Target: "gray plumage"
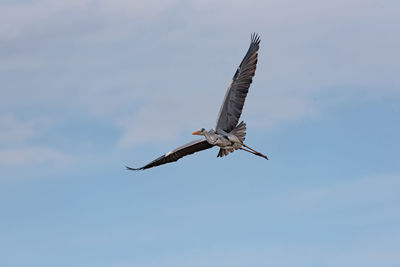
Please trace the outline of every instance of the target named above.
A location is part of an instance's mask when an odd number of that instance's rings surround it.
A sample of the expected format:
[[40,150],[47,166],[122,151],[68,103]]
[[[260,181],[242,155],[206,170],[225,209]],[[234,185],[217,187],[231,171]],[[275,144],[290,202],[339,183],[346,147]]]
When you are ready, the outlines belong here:
[[253,78],[255,74],[256,66],[258,59],[258,54],[260,39],[257,34],[252,34],[250,47],[234,75],[231,83],[227,90],[223,103],[220,109],[215,129],[221,129],[229,133],[236,126],[241,115],[247,93]]
[[220,147],[217,157],[223,157],[236,150],[241,149],[267,159],[267,157],[244,144],[246,132],[246,125],[243,121],[238,124],[239,119],[241,115],[243,107],[250,85],[255,74],[256,66],[258,58],[258,54],[260,39],[258,35],[254,33],[251,36],[251,41],[250,46],[246,54],[234,75],[231,83],[227,90],[223,103],[220,109],[215,128],[207,131],[203,128],[193,133],[195,135],[203,135],[205,138],[190,142],[163,155],[144,166],[139,168],[125,167],[129,170],[142,170],[168,163],[176,161],[185,156],[216,146]]
[[[246,132],[246,125],[243,121],[237,125],[231,132],[232,135],[237,137],[239,139],[240,143],[244,143]],[[237,149],[231,150],[233,149],[220,148],[217,157],[221,157],[226,156],[230,153]]]

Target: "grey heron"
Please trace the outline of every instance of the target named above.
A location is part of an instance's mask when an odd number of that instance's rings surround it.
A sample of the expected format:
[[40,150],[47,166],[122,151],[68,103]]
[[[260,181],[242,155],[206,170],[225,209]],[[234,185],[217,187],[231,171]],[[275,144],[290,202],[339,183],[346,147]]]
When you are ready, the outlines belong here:
[[259,50],[260,38],[258,34],[254,33],[251,36],[251,41],[250,46],[245,56],[236,71],[228,88],[217,118],[217,122],[214,128],[209,130],[202,128],[200,130],[193,132],[193,135],[199,135],[204,136],[204,138],[192,141],[169,152],[161,156],[142,167],[138,168],[125,167],[129,170],[142,170],[147,169],[164,164],[176,161],[185,156],[216,146],[220,147],[217,157],[223,157],[236,150],[240,149],[261,157],[268,159],[266,156],[244,144],[246,132],[246,125],[243,121],[238,123],[249,88],[255,73]]

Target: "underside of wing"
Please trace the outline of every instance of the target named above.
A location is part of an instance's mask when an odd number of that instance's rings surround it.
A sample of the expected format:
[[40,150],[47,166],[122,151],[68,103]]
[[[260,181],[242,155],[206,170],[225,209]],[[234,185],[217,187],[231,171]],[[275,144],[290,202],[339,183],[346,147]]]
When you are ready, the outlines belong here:
[[215,129],[221,129],[229,133],[237,124],[242,112],[243,107],[250,85],[255,74],[256,66],[258,58],[258,53],[260,41],[260,37],[254,33],[251,37],[251,44],[246,54],[234,75],[231,83],[227,91],[219,113]]
[[142,170],[147,169],[164,164],[177,161],[178,160],[183,157],[194,153],[200,151],[207,149],[212,147],[213,145],[209,144],[206,139],[199,139],[186,144],[171,151],[163,155],[144,166],[139,168],[137,168],[125,167],[129,170]]

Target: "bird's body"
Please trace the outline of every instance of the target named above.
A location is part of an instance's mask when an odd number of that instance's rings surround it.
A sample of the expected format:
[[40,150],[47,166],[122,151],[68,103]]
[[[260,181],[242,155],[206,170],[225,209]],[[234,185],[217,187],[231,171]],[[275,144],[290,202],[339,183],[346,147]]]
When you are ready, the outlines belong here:
[[239,149],[243,146],[243,142],[245,138],[246,130],[246,123],[242,122],[230,132],[228,133],[221,129],[216,129],[218,130],[211,129],[207,132],[204,128],[192,134],[199,135],[203,135],[208,143],[211,145],[220,147],[220,151],[217,157],[221,157],[227,155],[235,150]]
[[260,39],[257,34],[252,34],[250,47],[235,73],[231,83],[227,91],[217,119],[216,127],[207,131],[203,128],[192,135],[200,135],[205,137],[202,139],[196,140],[175,149],[163,155],[144,166],[140,168],[134,168],[126,167],[130,170],[142,170],[161,165],[167,163],[176,161],[185,156],[217,145],[220,149],[217,157],[223,157],[236,150],[240,149],[268,159],[266,156],[256,151],[244,144],[246,132],[246,125],[243,121],[238,124],[241,114],[247,93],[255,73],[258,55]]
[[227,137],[227,136],[216,133],[212,128],[211,130],[207,131],[206,130],[203,134],[205,137],[208,143],[214,145],[218,146],[222,148],[233,145],[232,141]]

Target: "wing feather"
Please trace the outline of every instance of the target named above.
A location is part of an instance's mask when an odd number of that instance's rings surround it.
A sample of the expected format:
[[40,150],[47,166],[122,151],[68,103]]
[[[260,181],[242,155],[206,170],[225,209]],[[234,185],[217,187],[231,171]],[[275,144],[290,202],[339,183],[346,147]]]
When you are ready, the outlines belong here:
[[125,167],[129,170],[142,170],[150,168],[164,164],[177,161],[178,160],[183,157],[212,147],[213,145],[209,144],[206,139],[200,139],[188,143],[173,150],[161,156],[144,166],[139,168],[137,168]]
[[251,35],[251,44],[246,54],[234,75],[231,83],[227,90],[225,97],[218,116],[217,123],[215,128],[216,130],[221,129],[227,132],[232,131],[237,124],[242,112],[243,107],[250,85],[255,74],[256,66],[258,58],[258,53],[260,41],[260,37],[255,33]]

